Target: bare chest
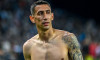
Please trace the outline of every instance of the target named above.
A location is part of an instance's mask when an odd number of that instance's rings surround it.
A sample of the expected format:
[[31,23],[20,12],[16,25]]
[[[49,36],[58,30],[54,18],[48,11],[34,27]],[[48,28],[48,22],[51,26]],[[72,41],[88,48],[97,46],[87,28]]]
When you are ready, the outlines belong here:
[[62,41],[53,40],[55,41],[53,41],[49,43],[37,43],[32,46],[31,53],[31,59],[34,60],[68,60],[67,53],[68,55],[68,53],[67,49],[65,45]]

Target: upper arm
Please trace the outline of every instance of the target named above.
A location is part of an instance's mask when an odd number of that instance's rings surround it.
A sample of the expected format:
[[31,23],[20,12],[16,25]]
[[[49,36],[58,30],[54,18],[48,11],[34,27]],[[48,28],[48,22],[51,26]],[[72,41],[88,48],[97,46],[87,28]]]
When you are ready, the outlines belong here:
[[26,60],[30,60],[30,48],[29,44],[25,43],[24,43],[23,47],[23,51],[24,59]]
[[70,55],[72,60],[83,60],[82,53],[81,53],[79,44],[75,35],[71,33],[69,35],[65,35],[63,38],[63,39],[68,46],[68,50],[69,54]]

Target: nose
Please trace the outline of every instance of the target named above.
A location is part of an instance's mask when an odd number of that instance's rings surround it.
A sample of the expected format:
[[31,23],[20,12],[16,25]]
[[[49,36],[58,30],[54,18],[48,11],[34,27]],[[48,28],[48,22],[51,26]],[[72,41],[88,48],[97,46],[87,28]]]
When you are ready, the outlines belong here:
[[47,16],[46,12],[44,12],[43,19],[43,20],[47,20]]

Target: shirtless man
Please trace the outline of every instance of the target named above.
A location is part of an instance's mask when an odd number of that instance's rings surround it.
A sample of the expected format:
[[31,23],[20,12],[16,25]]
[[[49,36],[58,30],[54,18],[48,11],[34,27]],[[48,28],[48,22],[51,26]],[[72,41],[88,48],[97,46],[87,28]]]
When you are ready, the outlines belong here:
[[51,8],[48,2],[44,1],[38,1],[34,3],[31,7],[31,12],[32,16],[31,14],[30,19],[33,22],[31,23],[35,23],[37,28],[38,34],[26,41],[23,46],[23,52],[25,60],[83,60],[83,59],[80,49],[79,44],[75,35],[72,33],[65,31],[52,28],[52,21],[54,16],[52,12],[51,13]]

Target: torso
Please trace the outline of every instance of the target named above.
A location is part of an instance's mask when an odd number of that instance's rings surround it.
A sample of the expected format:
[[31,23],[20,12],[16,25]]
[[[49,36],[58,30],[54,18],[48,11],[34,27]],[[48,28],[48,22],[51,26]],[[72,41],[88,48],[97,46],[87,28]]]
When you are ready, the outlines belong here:
[[49,42],[44,42],[40,40],[37,39],[38,35],[30,39],[32,40],[30,40],[31,44],[29,45],[32,45],[30,49],[30,60],[69,60],[68,55],[68,50],[67,46],[62,39],[62,35],[63,36],[65,32],[60,31],[62,32],[58,31],[60,33],[57,33],[53,39],[48,41]]

